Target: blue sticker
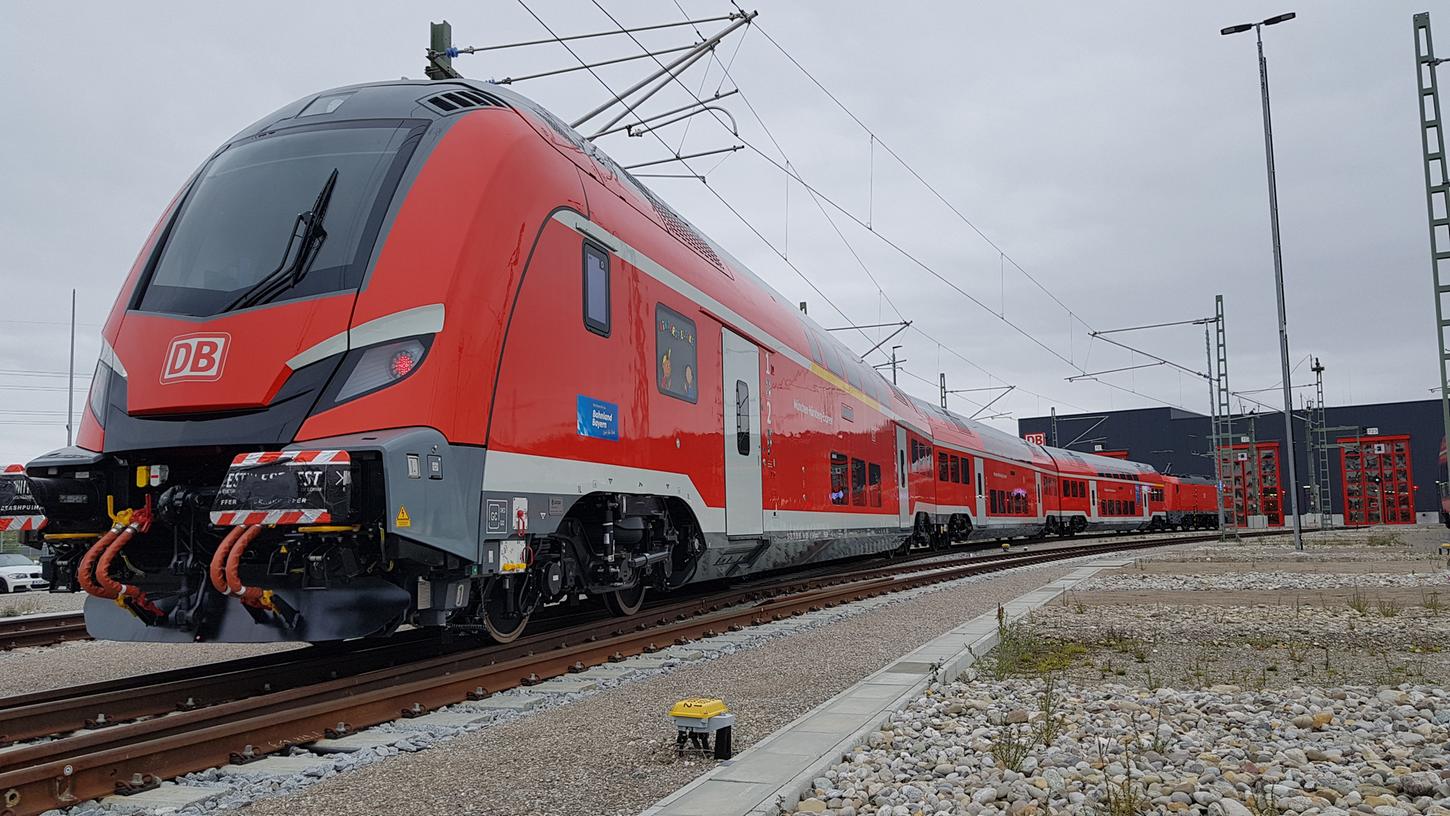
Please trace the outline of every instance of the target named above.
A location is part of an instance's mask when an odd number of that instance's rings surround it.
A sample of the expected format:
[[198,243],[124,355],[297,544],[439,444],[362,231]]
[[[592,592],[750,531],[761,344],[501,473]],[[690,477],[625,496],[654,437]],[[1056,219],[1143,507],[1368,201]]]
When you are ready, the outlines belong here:
[[577,433],[582,436],[615,441],[619,440],[618,408],[616,404],[578,394],[576,405]]

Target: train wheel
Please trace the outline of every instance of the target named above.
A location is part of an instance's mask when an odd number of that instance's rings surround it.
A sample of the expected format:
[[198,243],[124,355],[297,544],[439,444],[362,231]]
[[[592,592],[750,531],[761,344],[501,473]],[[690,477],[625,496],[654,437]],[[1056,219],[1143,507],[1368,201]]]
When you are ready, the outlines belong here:
[[646,587],[642,581],[634,587],[615,591],[604,595],[603,600],[606,607],[612,615],[619,617],[626,617],[636,614],[643,605]]
[[525,629],[529,621],[529,615],[509,615],[503,611],[501,604],[491,605],[485,609],[482,622],[490,637],[498,643],[509,643],[517,639]]
[[498,643],[509,643],[517,639],[523,632],[538,601],[538,594],[531,576],[526,575],[520,580],[495,579],[486,591],[481,603],[481,621],[489,636]]

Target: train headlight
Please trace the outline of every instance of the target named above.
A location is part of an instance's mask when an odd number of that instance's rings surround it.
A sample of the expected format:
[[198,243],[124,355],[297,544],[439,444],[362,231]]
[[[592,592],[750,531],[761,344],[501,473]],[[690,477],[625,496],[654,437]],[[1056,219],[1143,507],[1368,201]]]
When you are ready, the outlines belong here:
[[92,414],[98,424],[104,428],[112,378],[114,376],[124,379],[128,374],[109,342],[102,336],[101,341],[101,351],[92,380],[88,397],[88,403]]
[[421,339],[411,338],[404,340],[381,344],[362,351],[352,369],[335,396],[335,402],[343,402],[386,386],[405,378],[415,371],[422,361],[427,349]]

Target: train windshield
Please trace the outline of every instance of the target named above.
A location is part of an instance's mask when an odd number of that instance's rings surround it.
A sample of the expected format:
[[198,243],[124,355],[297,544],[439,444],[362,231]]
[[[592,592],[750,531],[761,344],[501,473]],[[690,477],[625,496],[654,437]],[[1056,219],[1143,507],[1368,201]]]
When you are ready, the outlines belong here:
[[[256,301],[249,296],[279,270],[295,269],[297,273],[266,300],[284,300],[358,288],[376,235],[403,168],[424,128],[419,123],[362,121],[279,131],[234,145],[215,157],[200,173],[173,219],[135,309],[206,317]],[[333,179],[319,236],[314,228],[305,265],[295,262],[303,248],[297,237],[329,179]]]

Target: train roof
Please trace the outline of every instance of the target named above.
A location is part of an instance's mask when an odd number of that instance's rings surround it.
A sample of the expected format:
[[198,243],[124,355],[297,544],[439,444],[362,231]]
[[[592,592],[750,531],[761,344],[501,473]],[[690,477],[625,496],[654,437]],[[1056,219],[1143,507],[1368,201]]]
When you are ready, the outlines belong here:
[[1145,477],[1158,475],[1156,468],[1144,463],[1053,447],[1047,447],[1050,453],[1064,472],[1070,471],[1085,475],[1094,475],[1139,480]]
[[621,183],[654,209],[665,229],[709,263],[728,268],[731,276],[748,280],[799,323],[806,340],[806,347],[796,349],[846,385],[879,404],[908,424],[927,426],[927,418],[918,408],[915,400],[890,383],[851,349],[788,300],[727,250],[696,227],[644,184],[611,158],[607,153],[543,107],[527,97],[495,84],[464,81],[497,95],[517,108],[523,108],[532,113],[570,141],[579,150],[610,170]]

